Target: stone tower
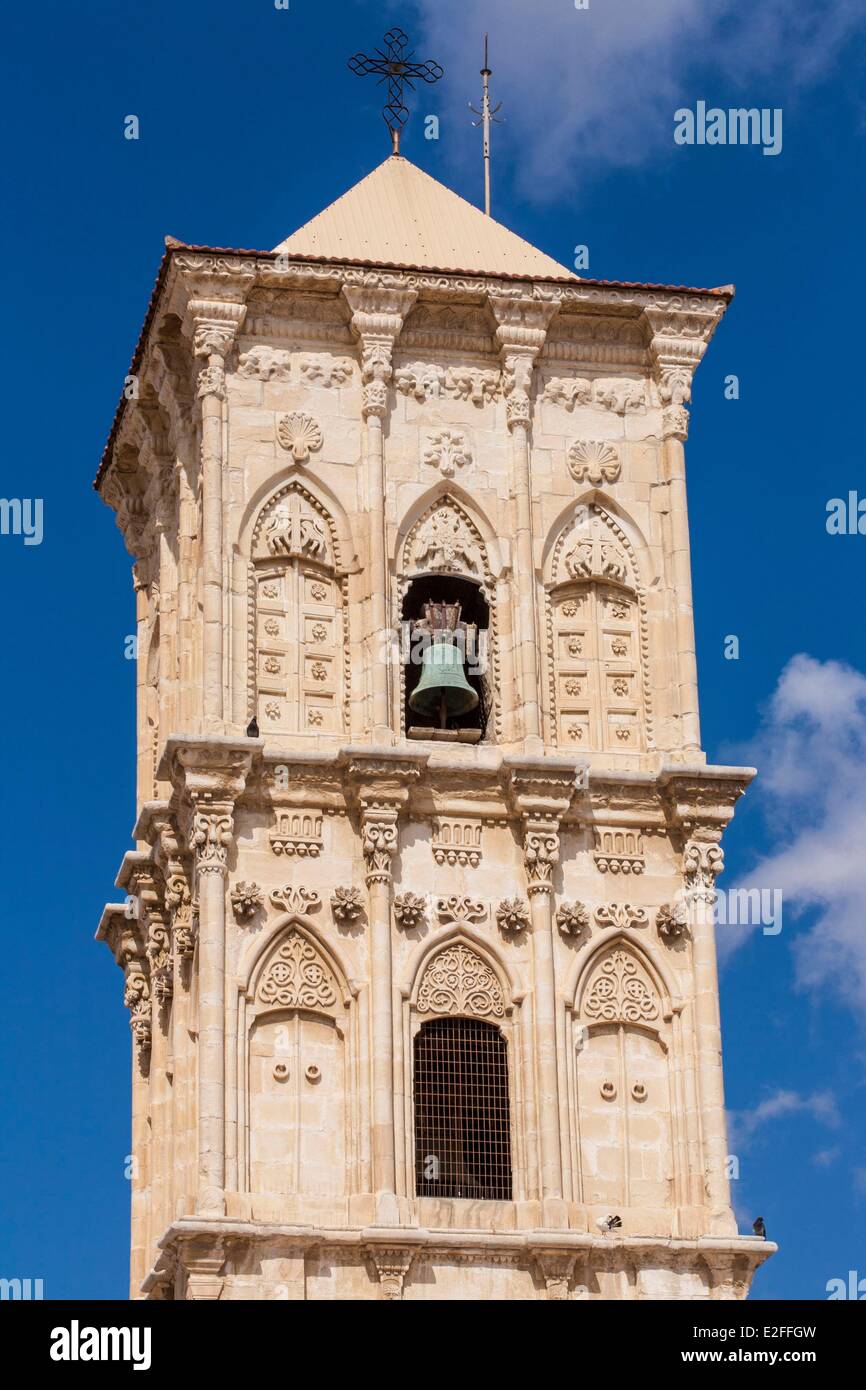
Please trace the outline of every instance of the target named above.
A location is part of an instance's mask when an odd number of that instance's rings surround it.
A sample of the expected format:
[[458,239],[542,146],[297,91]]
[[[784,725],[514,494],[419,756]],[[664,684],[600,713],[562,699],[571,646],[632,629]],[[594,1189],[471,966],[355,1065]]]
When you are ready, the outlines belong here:
[[[733,292],[579,279],[397,155],[270,253],[168,244],[96,484],[133,554],[138,626],[137,822],[117,880],[125,900],[106,907],[98,932],[123,970],[133,1038],[132,1296],[200,1299],[741,1298],[770,1246],[737,1233],[729,1197],[712,904],[722,833],[751,770],[708,765],[700,747],[684,460],[691,378]],[[431,645],[457,644],[475,708],[445,721],[410,704]]]

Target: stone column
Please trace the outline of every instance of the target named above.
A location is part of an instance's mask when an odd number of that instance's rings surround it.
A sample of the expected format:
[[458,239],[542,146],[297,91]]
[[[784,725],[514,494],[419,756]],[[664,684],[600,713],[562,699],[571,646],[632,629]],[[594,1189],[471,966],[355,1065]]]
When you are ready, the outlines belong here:
[[552,898],[554,868],[559,858],[559,827],[578,785],[578,770],[567,758],[544,757],[537,760],[504,760],[510,803],[520,819],[531,916],[533,956],[533,1013],[537,1084],[537,1118],[540,1141],[541,1192],[545,1226],[564,1227],[568,1221],[563,1195],[563,1168],[560,1122],[560,1102],[555,954],[555,929]]
[[205,365],[199,376],[197,393],[201,403],[202,534],[201,539],[201,561],[203,584],[202,716],[204,730],[221,732],[224,718],[224,672],[223,643],[224,617],[223,592],[222,478],[225,461],[223,455],[223,403],[225,399],[225,359],[247,312],[244,304],[214,300],[192,299],[187,306],[187,324],[192,330],[195,356],[203,358]]
[[490,306],[498,324],[496,334],[503,364],[503,385],[506,397],[507,419],[512,438],[513,468],[513,490],[516,512],[516,624],[518,703],[522,711],[523,735],[529,751],[540,753],[542,746],[538,660],[539,640],[536,613],[536,583],[533,539],[530,434],[532,415],[531,395],[535,362],[544,344],[548,326],[559,305],[522,296],[510,297],[490,295]]
[[369,568],[372,644],[368,649],[368,662],[372,669],[372,713],[373,739],[387,743],[393,741],[389,671],[388,564],[386,533],[384,430],[388,412],[388,384],[392,376],[394,344],[417,297],[416,292],[375,288],[344,287],[344,294],[352,312],[351,327],[360,344],[363,385],[362,413],[365,424],[365,446],[369,520]]
[[363,800],[362,805],[362,842],[368,890],[371,944],[372,1148],[374,1190],[379,1198],[396,1193],[396,1176],[394,1120],[393,1001],[391,930],[392,898],[392,860],[398,848],[397,806],[386,802]]
[[719,842],[722,833],[718,828],[695,826],[683,852],[683,870],[692,939],[692,958],[694,981],[694,1013],[701,1120],[705,1201],[709,1207],[710,1235],[736,1234],[737,1228],[731,1207],[729,1180],[727,1174],[727,1138],[722,1063],[717,959],[713,908],[716,900],[715,881],[725,865]]
[[564,1213],[549,1209],[550,1201],[560,1204],[563,1194],[559,1090],[557,1056],[556,989],[554,959],[554,927],[552,905],[552,868],[559,858],[558,819],[546,816],[531,816],[524,820],[524,855],[530,904],[532,931],[536,1056],[538,1083],[537,1109],[541,1156],[541,1189],[546,1221],[552,1215],[556,1224],[564,1223]]
[[662,417],[664,475],[667,482],[670,525],[672,581],[676,606],[677,677],[682,747],[687,753],[700,754],[700,735],[694,622],[684,445],[688,430],[688,404],[690,400],[692,377],[724,309],[721,303],[717,310],[681,313],[649,309],[645,311],[653,336],[650,348]]
[[174,781],[182,781],[186,801],[191,806],[190,847],[194,855],[199,909],[198,962],[198,1099],[197,1212],[206,1215],[224,1215],[226,1152],[225,1127],[225,965],[226,887],[229,848],[233,845],[233,817],[235,804],[243,791],[251,763],[251,753],[224,740],[213,743],[204,740],[170,745]]

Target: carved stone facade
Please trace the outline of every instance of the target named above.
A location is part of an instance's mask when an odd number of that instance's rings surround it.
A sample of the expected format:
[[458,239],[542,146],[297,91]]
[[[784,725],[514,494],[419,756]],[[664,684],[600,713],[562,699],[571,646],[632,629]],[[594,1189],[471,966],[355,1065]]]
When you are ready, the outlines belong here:
[[[567,273],[544,281],[170,245],[135,365],[139,396],[122,404],[96,481],[134,556],[139,640],[138,821],[117,881],[125,900],[107,907],[99,930],[122,969],[133,1057],[132,1297],[162,1298],[713,1298],[744,1294],[769,1246],[736,1232],[728,1187],[712,906],[724,828],[752,773],[707,764],[699,742],[683,455],[691,377],[725,309],[730,293],[595,283]],[[441,1178],[442,1155],[415,1145],[423,1124],[422,1062],[428,1040],[447,1071],[451,1054],[496,1065],[506,1156],[492,1197]],[[475,683],[481,711],[472,729],[410,729],[401,627],[430,598],[459,601],[485,655]]]

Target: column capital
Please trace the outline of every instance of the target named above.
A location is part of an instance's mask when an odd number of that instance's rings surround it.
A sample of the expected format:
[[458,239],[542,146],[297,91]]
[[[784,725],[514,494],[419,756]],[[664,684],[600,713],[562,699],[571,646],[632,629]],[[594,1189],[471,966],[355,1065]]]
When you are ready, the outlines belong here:
[[503,365],[503,388],[506,399],[507,419],[510,430],[519,425],[527,429],[531,421],[531,393],[533,373],[536,360],[544,345],[549,325],[559,308],[558,301],[540,300],[524,294],[506,295],[491,294],[487,300],[497,324],[495,335]]
[[392,877],[392,861],[398,850],[398,823],[400,804],[392,801],[363,800],[361,807],[362,849],[365,862],[367,884],[390,882]]
[[392,288],[343,286],[343,293],[351,311],[350,328],[360,344],[363,387],[362,412],[365,420],[372,418],[383,419],[387,413],[387,385],[392,375],[394,345],[402,330],[404,321],[417,299],[417,292]]
[[191,299],[187,304],[184,326],[185,331],[192,336],[194,356],[205,358],[206,364],[198,377],[197,394],[200,399],[210,396],[222,401],[225,397],[225,361],[246,315],[246,306],[242,303],[212,299]]
[[707,310],[645,309],[644,314],[651,332],[650,355],[656,384],[663,411],[663,436],[685,440],[688,433],[689,414],[687,408],[691,398],[692,377],[721,318],[726,306],[723,301]]

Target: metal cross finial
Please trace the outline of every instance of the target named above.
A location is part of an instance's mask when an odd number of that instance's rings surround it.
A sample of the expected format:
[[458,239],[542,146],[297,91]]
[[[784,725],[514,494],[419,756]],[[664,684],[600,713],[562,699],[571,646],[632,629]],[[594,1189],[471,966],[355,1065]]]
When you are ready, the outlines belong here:
[[384,35],[385,52],[376,48],[374,58],[359,52],[348,61],[349,69],[357,75],[375,74],[388,83],[388,102],[383,110],[383,117],[391,133],[394,154],[399,154],[400,134],[410,114],[403,101],[404,85],[414,91],[415,79],[430,84],[437,82],[445,73],[441,64],[431,60],[423,63],[413,62],[414,52],[406,53],[409,38],[398,26]]

